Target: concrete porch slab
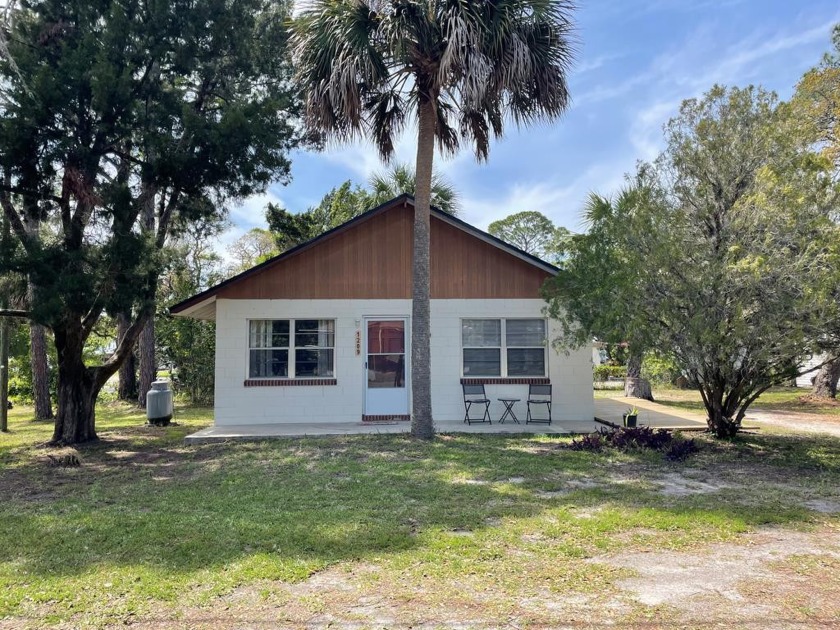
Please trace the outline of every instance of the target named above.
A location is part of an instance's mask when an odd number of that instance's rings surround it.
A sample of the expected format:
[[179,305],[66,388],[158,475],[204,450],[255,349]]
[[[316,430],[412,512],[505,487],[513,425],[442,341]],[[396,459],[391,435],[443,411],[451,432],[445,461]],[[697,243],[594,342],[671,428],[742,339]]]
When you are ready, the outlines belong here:
[[638,426],[648,426],[654,428],[661,428],[684,431],[702,431],[706,429],[707,425],[702,415],[692,411],[676,409],[644,400],[616,396],[616,397],[595,399],[595,411],[596,419],[600,424],[621,426],[623,422],[623,414],[630,408],[635,407],[639,410]]
[[[269,439],[326,436],[397,434],[410,432],[410,422],[395,422],[393,423],[321,423],[315,424],[305,423],[261,424],[230,426],[211,426],[185,437],[185,444],[202,444],[229,441],[259,441]],[[473,424],[469,425],[458,421],[435,422],[436,433],[566,435],[576,433],[585,433],[594,431],[596,426],[593,421],[567,422],[555,422],[550,425],[544,424],[519,424],[511,423]]]

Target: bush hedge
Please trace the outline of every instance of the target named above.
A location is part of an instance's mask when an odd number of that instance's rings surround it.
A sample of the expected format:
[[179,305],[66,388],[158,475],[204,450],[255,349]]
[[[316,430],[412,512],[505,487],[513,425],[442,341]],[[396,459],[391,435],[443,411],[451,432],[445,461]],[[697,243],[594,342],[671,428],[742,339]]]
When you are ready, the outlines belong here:
[[595,381],[606,381],[612,378],[621,379],[625,378],[627,374],[627,370],[626,366],[620,366],[608,365],[602,364],[604,365],[597,365],[593,367]]

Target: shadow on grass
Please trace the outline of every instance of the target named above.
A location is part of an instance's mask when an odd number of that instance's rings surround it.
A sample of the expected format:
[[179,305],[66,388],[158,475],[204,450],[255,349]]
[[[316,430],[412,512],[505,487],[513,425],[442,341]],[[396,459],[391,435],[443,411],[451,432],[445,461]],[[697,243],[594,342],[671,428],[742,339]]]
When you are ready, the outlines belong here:
[[[207,569],[223,571],[234,563],[261,558],[260,576],[288,580],[301,579],[330,564],[427,547],[429,540],[417,534],[479,533],[506,518],[533,519],[551,513],[551,526],[566,535],[607,536],[634,526],[686,529],[709,527],[734,530],[763,524],[807,522],[812,513],[794,505],[718,502],[709,497],[668,498],[642,483],[630,484],[614,475],[630,466],[649,473],[673,470],[655,454],[644,452],[621,455],[580,453],[557,448],[565,440],[499,436],[443,436],[428,445],[400,436],[356,436],[350,438],[283,440],[252,444],[208,445],[191,448],[141,445],[131,439],[106,441],[82,450],[85,463],[81,469],[48,469],[36,459],[21,466],[18,493],[0,489],[0,565],[11,563],[17,576],[76,577],[102,566],[146,567],[159,574],[184,575]],[[732,460],[748,468],[753,463],[779,468],[779,474],[839,473],[836,439],[746,436],[729,443],[707,447],[707,458]],[[611,518],[583,525],[572,510],[580,505],[609,506]],[[587,488],[573,482],[594,479],[598,487]],[[546,499],[546,488],[565,491]],[[60,483],[60,493],[47,491]]]

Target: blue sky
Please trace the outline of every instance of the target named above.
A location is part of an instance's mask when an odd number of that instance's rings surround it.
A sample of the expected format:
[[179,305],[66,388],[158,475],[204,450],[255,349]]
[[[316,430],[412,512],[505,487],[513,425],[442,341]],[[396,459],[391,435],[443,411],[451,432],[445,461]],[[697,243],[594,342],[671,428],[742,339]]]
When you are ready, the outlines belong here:
[[[661,148],[662,125],[676,114],[681,100],[700,95],[715,83],[743,86],[758,83],[787,99],[803,72],[817,63],[830,44],[830,29],[840,18],[840,4],[833,0],[579,0],[576,15],[579,55],[570,80],[573,103],[567,114],[555,123],[519,130],[511,126],[506,137],[493,145],[488,163],[478,164],[468,149],[447,162],[436,156],[437,168],[453,182],[462,197],[461,218],[483,229],[492,221],[522,210],[538,210],[568,229],[580,230],[580,211],[590,190],[608,194],[621,186],[624,173],[632,170],[637,159],[652,159]],[[231,211],[232,227],[221,241],[226,244],[254,226],[265,226],[263,206],[271,200],[297,212],[316,204],[329,189],[349,179],[363,184],[372,172],[384,169],[371,145],[360,143],[347,146],[330,146],[324,153],[294,153],[290,186],[271,186],[266,194],[249,199]],[[409,128],[398,146],[396,160],[413,163],[415,134]]]

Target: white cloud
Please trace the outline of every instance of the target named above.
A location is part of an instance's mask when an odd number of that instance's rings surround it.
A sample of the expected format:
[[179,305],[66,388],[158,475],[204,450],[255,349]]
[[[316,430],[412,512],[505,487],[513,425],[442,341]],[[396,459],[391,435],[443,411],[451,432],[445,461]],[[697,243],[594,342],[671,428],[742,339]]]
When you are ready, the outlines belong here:
[[736,43],[715,54],[709,54],[719,48],[720,31],[709,24],[698,26],[689,38],[673,49],[655,58],[645,70],[615,85],[605,85],[594,88],[577,99],[576,105],[612,100],[634,93],[633,101],[623,108],[630,121],[626,128],[626,136],[633,155],[622,161],[625,169],[631,170],[636,160],[653,160],[663,147],[662,127],[669,119],[678,114],[680,104],[685,99],[699,96],[714,84],[741,85],[755,79],[760,69],[762,78],[773,78],[772,69],[778,58],[795,50],[822,41],[828,42],[830,26],[821,21],[819,25],[796,25],[775,33],[760,29],[742,38]]
[[663,134],[662,127],[669,119],[677,114],[681,103],[681,98],[672,100],[656,102],[635,112],[628,130],[628,137],[635,152],[636,160],[652,161],[661,151]]
[[575,65],[572,70],[572,76],[579,76],[604,67],[609,62],[623,57],[623,54],[603,54],[596,57],[581,62]]
[[515,182],[508,186],[504,195],[496,195],[492,198],[469,195],[463,197],[461,217],[466,221],[484,230],[492,222],[518,212],[531,210],[543,213],[557,225],[566,227],[574,231],[580,231],[582,227],[580,218],[583,205],[590,192],[595,191],[601,194],[611,194],[620,188],[624,180],[624,173],[633,165],[619,160],[595,164],[570,183],[566,184],[561,183],[561,175],[550,181]]
[[247,198],[241,203],[231,208],[229,213],[230,227],[220,234],[214,248],[216,252],[227,265],[233,262],[228,252],[228,247],[235,241],[251,229],[256,227],[267,228],[265,217],[265,207],[269,202],[285,207],[283,200],[270,189],[264,193]]
[[269,188],[265,193],[253,196],[246,199],[241,203],[235,206],[230,209],[230,220],[237,225],[246,231],[254,227],[266,227],[265,214],[265,208],[268,203],[272,203],[285,207],[283,200]]

